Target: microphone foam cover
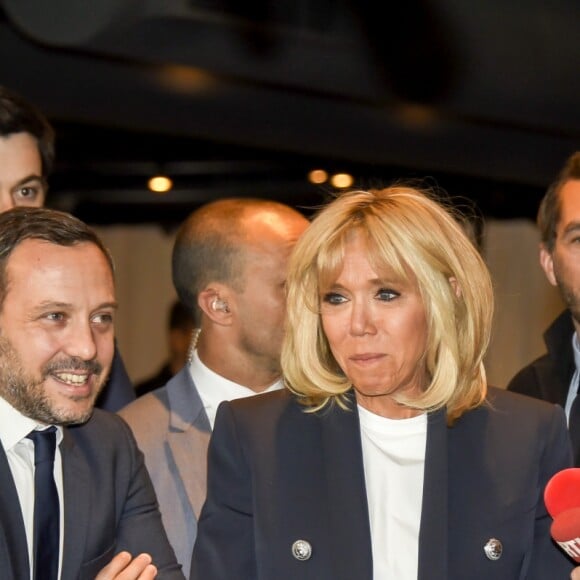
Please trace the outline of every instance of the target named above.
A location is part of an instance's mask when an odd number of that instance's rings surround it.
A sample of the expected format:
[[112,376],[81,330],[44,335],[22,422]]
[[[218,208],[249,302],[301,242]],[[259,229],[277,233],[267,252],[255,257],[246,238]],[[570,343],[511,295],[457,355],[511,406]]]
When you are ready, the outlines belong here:
[[551,536],[568,555],[577,562],[580,562],[580,507],[576,507],[560,513],[554,519],[551,526]]
[[561,513],[580,506],[580,468],[569,468],[556,473],[548,482],[544,491],[544,499],[546,507],[550,515],[554,518]]

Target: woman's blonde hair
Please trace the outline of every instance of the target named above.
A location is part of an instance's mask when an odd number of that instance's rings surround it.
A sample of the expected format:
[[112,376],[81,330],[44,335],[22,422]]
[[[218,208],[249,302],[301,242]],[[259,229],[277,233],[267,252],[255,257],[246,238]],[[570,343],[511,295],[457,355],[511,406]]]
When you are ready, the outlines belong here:
[[420,398],[410,399],[401,394],[397,399],[401,404],[420,410],[430,411],[446,407],[450,425],[466,411],[483,403],[487,389],[483,359],[489,343],[493,311],[493,291],[488,269],[460,223],[455,219],[452,210],[431,198],[430,193],[413,187],[396,185],[379,191],[354,191],[340,195],[319,212],[295,247],[290,260],[288,278],[287,331],[283,345],[281,363],[287,386],[310,410],[319,410],[331,402],[347,407],[346,393],[353,387],[333,357],[322,327],[320,313],[320,298],[340,274],[346,239],[355,228],[365,236],[370,262],[377,273],[389,269],[403,280],[417,285],[423,300],[428,327],[427,345],[424,360],[429,382]]

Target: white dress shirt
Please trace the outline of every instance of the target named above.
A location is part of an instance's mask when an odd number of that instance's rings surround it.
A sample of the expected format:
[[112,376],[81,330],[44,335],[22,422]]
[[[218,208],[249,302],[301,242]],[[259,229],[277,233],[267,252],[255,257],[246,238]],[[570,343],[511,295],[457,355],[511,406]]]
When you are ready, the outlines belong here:
[[[19,500],[24,523],[28,547],[30,568],[32,580],[34,561],[34,468],[34,442],[26,437],[33,429],[45,429],[47,425],[41,425],[32,419],[23,415],[0,396],[0,438],[15,484]],[[63,437],[62,427],[57,426],[57,445],[55,457],[54,470],[55,481],[59,498],[60,510],[59,559],[59,579],[61,574],[62,565],[64,518],[62,460],[59,447]]]

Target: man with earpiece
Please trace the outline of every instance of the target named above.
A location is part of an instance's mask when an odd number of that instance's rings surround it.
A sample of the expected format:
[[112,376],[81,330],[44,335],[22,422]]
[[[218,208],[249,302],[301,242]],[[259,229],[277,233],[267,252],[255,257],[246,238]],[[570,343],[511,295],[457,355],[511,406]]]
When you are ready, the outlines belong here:
[[309,223],[301,213],[286,205],[269,200],[236,198],[220,200],[204,205],[189,216],[178,231],[173,249],[172,264],[173,283],[180,299],[192,312],[197,329],[188,364],[163,387],[139,398],[120,411],[120,415],[129,423],[142,450],[155,488],[168,537],[187,577],[197,530],[197,520],[206,495],[206,470],[207,448],[217,409],[222,401],[240,398],[281,388],[280,356],[285,316],[285,284],[287,263],[291,250]]

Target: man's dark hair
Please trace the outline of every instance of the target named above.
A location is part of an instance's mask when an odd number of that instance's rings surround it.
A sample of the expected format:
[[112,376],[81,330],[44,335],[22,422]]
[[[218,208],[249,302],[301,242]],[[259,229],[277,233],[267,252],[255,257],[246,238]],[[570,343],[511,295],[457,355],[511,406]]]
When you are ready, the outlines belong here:
[[0,214],[0,305],[3,303],[7,289],[7,279],[6,270],[9,257],[17,246],[26,239],[42,240],[59,246],[72,246],[85,242],[95,244],[103,253],[114,273],[114,267],[112,257],[103,243],[97,235],[87,224],[67,213],[45,208],[23,207],[16,207]]
[[553,251],[556,238],[557,228],[560,218],[561,209],[560,192],[565,184],[571,180],[580,180],[580,150],[570,156],[561,170],[557,178],[549,187],[540,205],[537,218],[537,222],[541,236],[541,240],[549,252]]
[[42,175],[46,180],[53,168],[55,153],[55,132],[46,118],[37,107],[15,92],[0,85],[0,137],[6,137],[18,133],[28,133],[36,140],[42,164]]

